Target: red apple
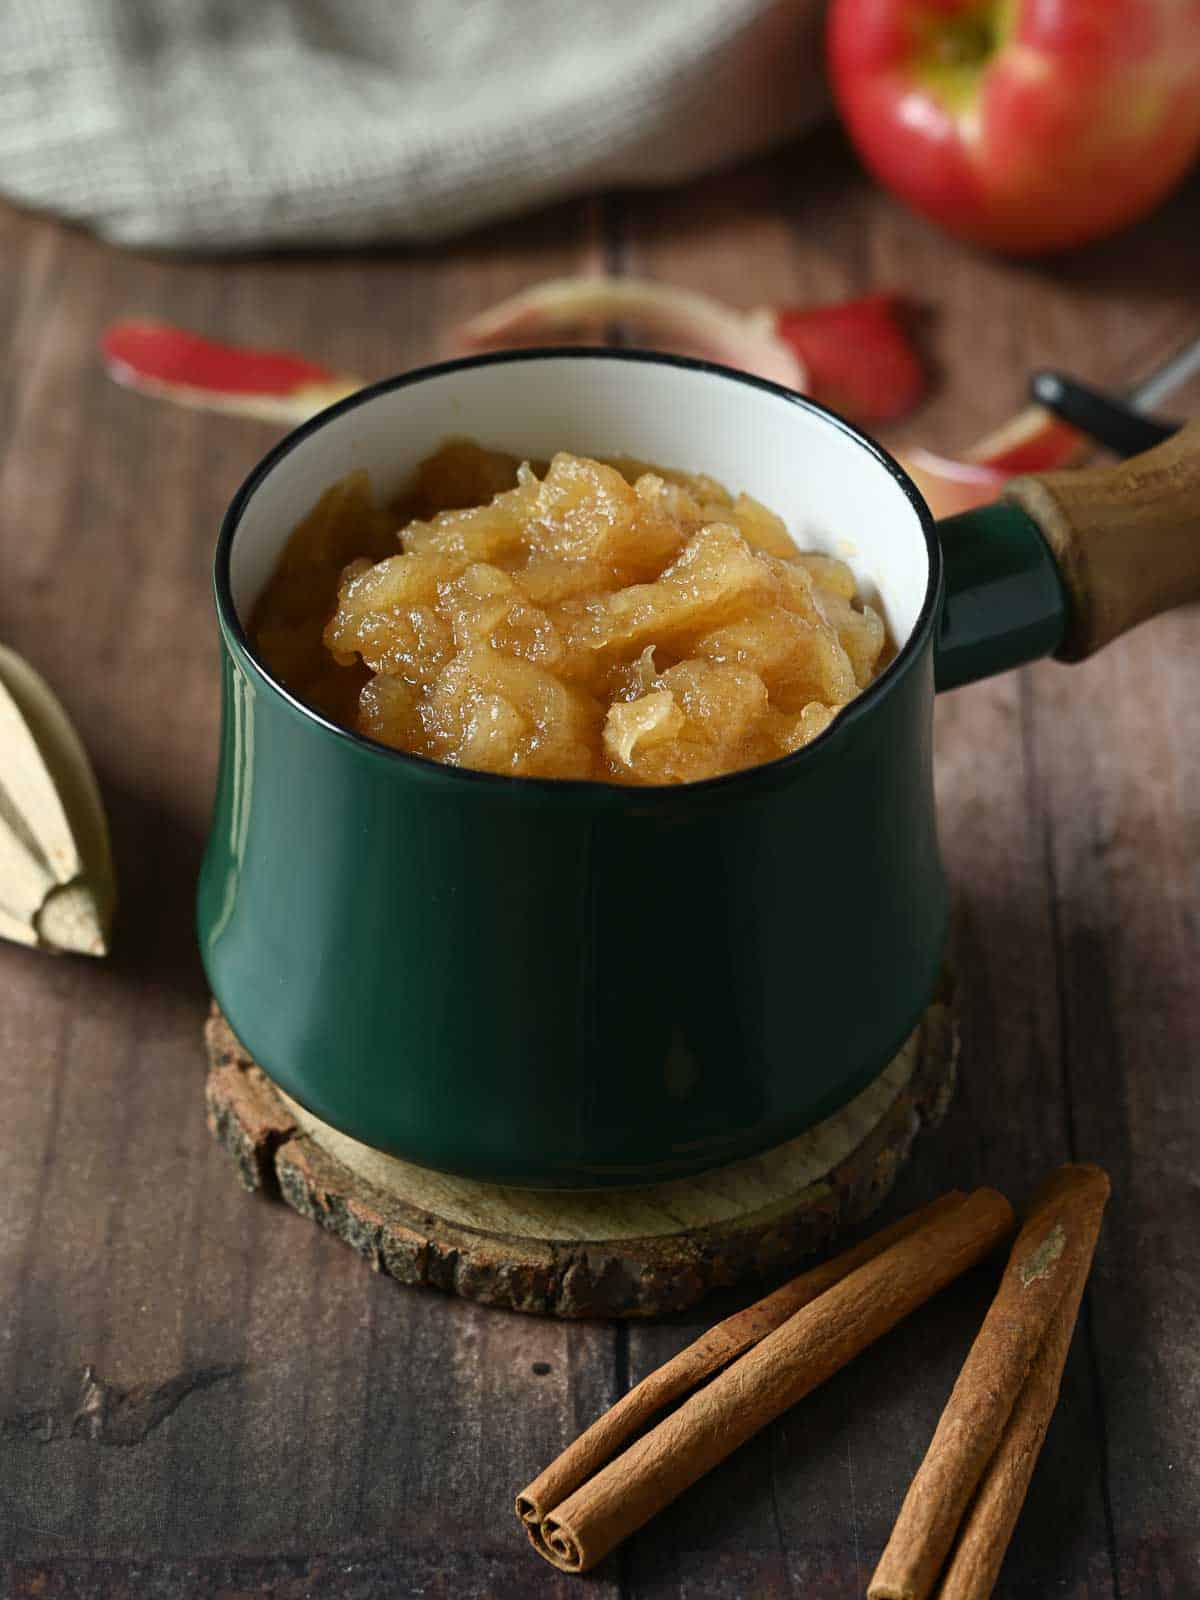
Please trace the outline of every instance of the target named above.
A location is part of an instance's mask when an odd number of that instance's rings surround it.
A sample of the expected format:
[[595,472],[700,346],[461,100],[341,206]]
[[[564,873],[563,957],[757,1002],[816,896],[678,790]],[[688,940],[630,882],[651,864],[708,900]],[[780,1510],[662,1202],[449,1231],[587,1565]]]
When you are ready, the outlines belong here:
[[1066,248],[1114,231],[1145,213],[1180,179],[1200,148],[1200,0],[832,0],[828,38],[832,84],[842,117],[865,164],[880,182],[954,234],[1010,253],[1032,253]]

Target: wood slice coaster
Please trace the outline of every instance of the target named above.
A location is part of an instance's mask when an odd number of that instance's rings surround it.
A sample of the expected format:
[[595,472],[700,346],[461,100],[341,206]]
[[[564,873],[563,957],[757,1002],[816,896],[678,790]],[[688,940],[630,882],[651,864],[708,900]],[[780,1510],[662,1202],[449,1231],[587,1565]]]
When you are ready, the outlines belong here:
[[942,1119],[956,1075],[957,1037],[946,992],[933,1004],[880,1078],[826,1121],[762,1155],[694,1177],[638,1189],[579,1192],[511,1189],[434,1172],[380,1153],[331,1128],[288,1098],[247,1055],[215,1004],[206,1028],[208,1123],[249,1189],[264,1189],[345,1240],[376,1267],[402,1283],[439,1288],[492,1306],[570,1318],[648,1316],[683,1310],[714,1288],[780,1269],[828,1245],[840,1229],[866,1219],[886,1197],[919,1132]]

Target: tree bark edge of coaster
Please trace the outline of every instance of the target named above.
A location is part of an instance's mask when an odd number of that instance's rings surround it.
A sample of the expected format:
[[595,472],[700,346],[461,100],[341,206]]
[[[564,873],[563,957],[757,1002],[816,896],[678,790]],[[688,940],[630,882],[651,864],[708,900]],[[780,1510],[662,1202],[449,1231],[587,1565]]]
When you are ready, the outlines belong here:
[[435,1288],[495,1307],[567,1318],[653,1316],[686,1310],[713,1289],[771,1276],[829,1245],[842,1232],[872,1215],[889,1193],[919,1134],[939,1123],[953,1094],[959,1050],[949,978],[897,1056],[867,1089],[815,1129],[747,1161],[644,1189],[575,1193],[514,1190],[441,1175],[386,1157],[335,1131],[287,1099],[244,1050],[214,1002],[205,1032],[209,1063],[206,1095],[209,1130],[232,1158],[243,1187],[265,1191],[343,1239],[376,1268],[404,1284]]

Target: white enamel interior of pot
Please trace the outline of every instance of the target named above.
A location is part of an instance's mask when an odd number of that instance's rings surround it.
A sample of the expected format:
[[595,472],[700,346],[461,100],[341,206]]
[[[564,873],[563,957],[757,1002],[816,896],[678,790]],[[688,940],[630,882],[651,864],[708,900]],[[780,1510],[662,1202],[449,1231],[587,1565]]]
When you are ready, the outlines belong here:
[[366,467],[378,496],[389,498],[402,488],[420,462],[450,437],[463,437],[515,455],[546,459],[559,450],[598,456],[632,456],[667,467],[709,474],[733,492],[746,491],[782,516],[799,548],[834,553],[853,567],[861,595],[881,609],[897,649],[907,641],[921,612],[929,577],[926,546],[917,513],[895,478],[852,434],[781,395],[716,373],[645,361],[562,356],[491,364],[441,374],[383,393],[332,418],[293,447],[259,484],[244,509],[231,555],[232,592],[243,626],[290,533],[327,487],[352,470]]

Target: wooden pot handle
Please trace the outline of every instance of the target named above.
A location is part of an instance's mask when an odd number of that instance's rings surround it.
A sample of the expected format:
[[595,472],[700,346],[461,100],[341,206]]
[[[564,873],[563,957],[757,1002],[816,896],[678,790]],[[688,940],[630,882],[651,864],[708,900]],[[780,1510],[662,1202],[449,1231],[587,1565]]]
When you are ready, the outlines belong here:
[[1084,659],[1130,628],[1159,613],[1200,598],[1200,420],[1194,420],[1161,445],[1115,466],[1060,471],[1016,478],[1005,491],[1035,522],[1055,556],[1070,603],[1070,617],[1057,657],[1068,662]]

